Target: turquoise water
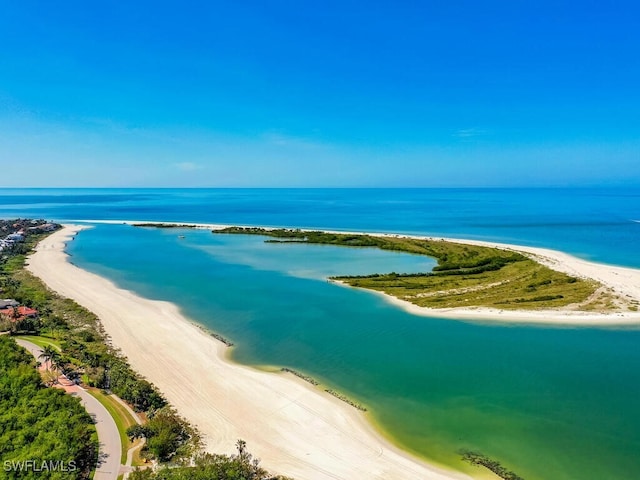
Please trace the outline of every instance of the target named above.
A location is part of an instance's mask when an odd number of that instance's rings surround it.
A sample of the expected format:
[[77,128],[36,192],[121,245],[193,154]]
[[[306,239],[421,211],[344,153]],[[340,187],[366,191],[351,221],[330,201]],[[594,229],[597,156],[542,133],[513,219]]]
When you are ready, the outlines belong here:
[[[234,359],[260,368],[285,366],[306,372],[369,406],[372,421],[404,448],[444,463],[457,465],[459,448],[476,449],[496,459],[528,480],[623,480],[639,478],[640,452],[640,329],[550,328],[469,323],[411,316],[369,293],[326,283],[326,275],[425,270],[433,265],[428,259],[389,252],[317,246],[264,244],[259,237],[215,236],[205,231],[186,230],[182,241],[175,230],[136,229],[117,225],[101,225],[83,233],[68,247],[74,262],[146,297],[173,301],[191,318],[235,341]],[[440,235],[498,241],[559,249],[584,258],[640,268],[640,188],[597,188],[589,189],[204,189],[200,190],[92,189],[0,189],[0,218],[41,217],[52,219],[123,219],[283,226]]]
[[186,315],[233,340],[237,345],[233,352],[234,360],[254,366],[290,367],[307,373],[367,405],[373,422],[403,447],[425,457],[459,467],[457,451],[464,448],[482,451],[529,480],[619,480],[636,478],[640,467],[640,409],[636,408],[640,392],[640,330],[575,329],[479,324],[412,316],[384,302],[374,294],[329,284],[324,277],[336,273],[370,273],[374,271],[416,271],[428,269],[434,264],[423,257],[369,249],[303,245],[264,244],[262,237],[214,235],[206,231],[142,229],[118,225],[101,225],[83,232],[67,247],[75,264],[107,277],[145,297],[174,301]]

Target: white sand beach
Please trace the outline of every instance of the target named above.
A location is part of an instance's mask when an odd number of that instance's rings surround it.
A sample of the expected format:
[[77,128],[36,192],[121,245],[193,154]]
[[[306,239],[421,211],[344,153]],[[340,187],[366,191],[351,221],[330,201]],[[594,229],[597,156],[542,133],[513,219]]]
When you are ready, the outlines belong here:
[[28,261],[28,269],[56,292],[77,302],[98,315],[114,346],[119,347],[135,369],[158,387],[183,416],[200,430],[210,452],[232,453],[237,439],[247,440],[249,449],[270,470],[299,480],[414,479],[470,479],[466,475],[438,468],[413,457],[389,443],[371,427],[363,413],[290,374],[262,372],[227,361],[224,354],[226,347],[186,319],[174,304],[145,299],[115,286],[112,282],[70,264],[64,247],[82,227],[66,226],[41,242]]

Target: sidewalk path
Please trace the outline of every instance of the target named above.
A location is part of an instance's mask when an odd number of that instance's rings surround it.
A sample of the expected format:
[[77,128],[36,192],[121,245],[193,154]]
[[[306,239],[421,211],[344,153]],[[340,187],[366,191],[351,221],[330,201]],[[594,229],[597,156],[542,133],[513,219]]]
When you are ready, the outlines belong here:
[[[99,459],[94,476],[94,480],[117,480],[119,472],[122,447],[117,427],[114,420],[105,408],[100,402],[79,386],[67,381],[57,387],[62,388],[68,393],[78,397],[85,408],[94,420],[98,436],[99,444]],[[38,362],[42,351],[40,347],[28,341],[16,338],[16,342],[31,353]]]

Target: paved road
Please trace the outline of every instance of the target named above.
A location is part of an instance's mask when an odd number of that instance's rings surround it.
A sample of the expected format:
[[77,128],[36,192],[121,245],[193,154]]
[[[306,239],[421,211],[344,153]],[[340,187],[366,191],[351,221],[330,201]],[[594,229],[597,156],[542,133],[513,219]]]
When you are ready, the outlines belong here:
[[[94,480],[117,480],[120,467],[120,461],[122,448],[120,438],[115,422],[112,417],[101,403],[78,385],[63,387],[68,393],[78,397],[87,411],[94,419],[99,441],[99,464],[96,469]],[[34,344],[25,340],[20,339],[16,339],[17,343],[26,349],[39,361],[39,357],[42,352],[41,348]]]

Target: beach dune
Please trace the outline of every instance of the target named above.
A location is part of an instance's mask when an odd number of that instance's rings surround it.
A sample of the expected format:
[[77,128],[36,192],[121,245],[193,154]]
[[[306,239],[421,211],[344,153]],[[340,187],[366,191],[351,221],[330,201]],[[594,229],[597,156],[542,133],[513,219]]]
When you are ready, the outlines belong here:
[[208,335],[182,315],[176,306],[170,303],[145,299],[117,287],[110,281],[74,266],[64,251],[65,244],[83,227],[67,226],[42,241],[28,261],[28,269],[59,294],[72,299],[98,315],[114,346],[120,348],[135,369],[158,387],[177,410],[200,430],[209,452],[232,453],[237,439],[247,440],[249,449],[269,470],[301,480],[410,479],[470,479],[465,475],[432,466],[398,449],[373,430],[363,413],[290,374],[264,372],[230,362],[225,357],[225,345]]

